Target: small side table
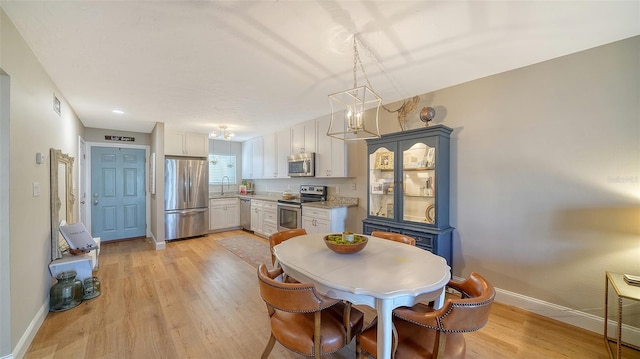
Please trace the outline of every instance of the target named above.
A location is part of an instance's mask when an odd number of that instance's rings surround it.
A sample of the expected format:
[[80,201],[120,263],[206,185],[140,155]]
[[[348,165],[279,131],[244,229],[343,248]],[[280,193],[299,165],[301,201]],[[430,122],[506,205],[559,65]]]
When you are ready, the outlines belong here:
[[[616,342],[616,359],[621,359],[622,344],[624,345],[640,351],[640,347],[627,343],[622,342],[622,311],[623,299],[627,299],[640,301],[640,286],[635,286],[627,284],[624,280],[623,274],[610,272],[606,272],[605,285],[604,339],[610,358],[615,358],[610,344],[610,340]],[[608,299],[609,285],[612,286],[618,298],[617,323],[617,338],[610,338],[607,333],[608,329]]]
[[82,280],[92,277],[93,263],[93,258],[89,254],[73,255],[64,254],[61,258],[52,261],[49,265],[49,267],[52,278],[55,278],[57,274],[66,271],[74,270],[77,274],[77,279]]

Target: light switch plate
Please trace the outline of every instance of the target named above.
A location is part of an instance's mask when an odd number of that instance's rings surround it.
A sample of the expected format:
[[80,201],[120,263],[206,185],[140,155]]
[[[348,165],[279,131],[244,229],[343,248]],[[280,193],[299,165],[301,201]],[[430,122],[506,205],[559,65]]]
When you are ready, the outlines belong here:
[[38,182],[32,182],[33,197],[36,197],[40,195],[40,187]]

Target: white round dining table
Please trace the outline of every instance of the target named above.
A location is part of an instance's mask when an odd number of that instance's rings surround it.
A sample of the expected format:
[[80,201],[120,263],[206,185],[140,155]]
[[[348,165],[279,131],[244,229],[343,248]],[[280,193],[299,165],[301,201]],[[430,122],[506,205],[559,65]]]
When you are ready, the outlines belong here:
[[285,241],[274,247],[274,253],[277,261],[287,275],[301,282],[312,282],[321,294],[337,299],[345,300],[357,305],[366,305],[376,309],[378,320],[377,335],[378,339],[377,358],[391,358],[392,340],[392,309],[403,306],[412,306],[419,302],[427,302],[434,301],[436,308],[443,306],[445,287],[451,277],[450,268],[445,259],[418,247],[370,236],[366,247],[359,252],[350,254],[341,254],[331,251],[324,243],[324,238],[328,233],[298,236]]

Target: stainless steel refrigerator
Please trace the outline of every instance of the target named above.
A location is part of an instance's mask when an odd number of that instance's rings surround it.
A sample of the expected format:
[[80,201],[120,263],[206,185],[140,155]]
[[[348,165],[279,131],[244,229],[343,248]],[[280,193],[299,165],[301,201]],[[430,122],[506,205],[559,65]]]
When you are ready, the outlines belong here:
[[207,234],[209,225],[208,192],[208,162],[204,159],[172,157],[166,157],[165,162],[165,239],[169,240],[192,237]]

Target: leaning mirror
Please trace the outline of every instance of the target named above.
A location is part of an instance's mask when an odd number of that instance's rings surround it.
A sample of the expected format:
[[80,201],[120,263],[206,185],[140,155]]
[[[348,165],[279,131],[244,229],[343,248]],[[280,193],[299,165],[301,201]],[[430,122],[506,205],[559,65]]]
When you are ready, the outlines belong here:
[[74,158],[56,149],[50,149],[50,159],[51,163],[50,174],[51,224],[51,259],[54,260],[62,257],[62,252],[68,248],[66,242],[59,231],[60,222],[64,220],[68,223],[73,223],[73,207],[75,200],[72,190],[72,186],[73,166]]

